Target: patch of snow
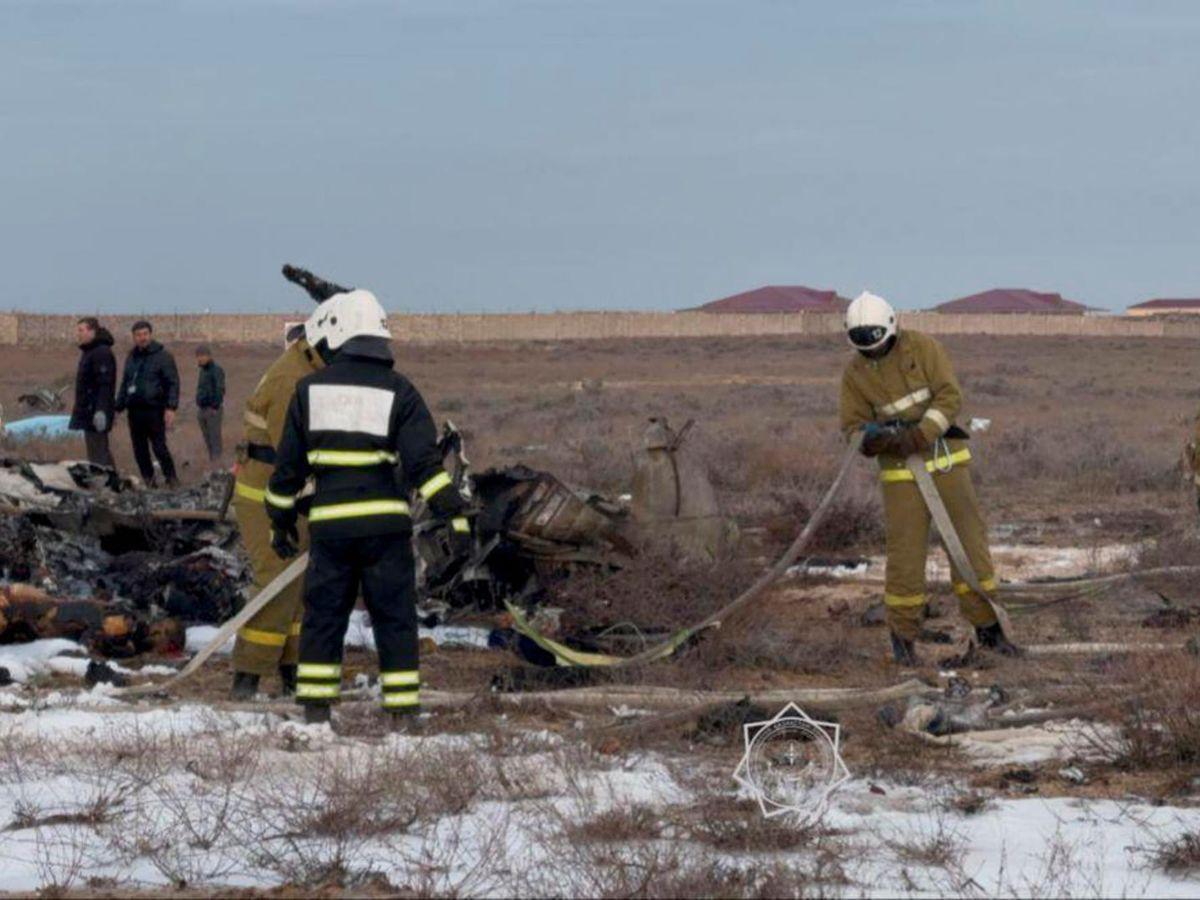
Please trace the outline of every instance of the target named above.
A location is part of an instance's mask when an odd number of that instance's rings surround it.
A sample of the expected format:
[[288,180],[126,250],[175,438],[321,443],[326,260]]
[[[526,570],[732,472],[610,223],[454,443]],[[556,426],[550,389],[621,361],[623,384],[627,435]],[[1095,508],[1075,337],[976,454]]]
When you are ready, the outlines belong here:
[[82,663],[82,671],[86,671],[87,659],[55,659],[66,653],[84,653],[83,648],[75,642],[60,638],[38,640],[21,644],[8,644],[0,645],[0,667],[6,667],[15,682],[26,682],[36,675],[73,668]]
[[[221,763],[247,734],[256,757],[239,776],[248,785],[266,785],[264,797],[282,794],[320,803],[319,781],[333,771],[362,779],[383,752],[480,763],[483,791],[459,810],[389,836],[369,835],[340,846],[335,836],[305,835],[294,850],[308,860],[348,851],[357,871],[376,870],[397,885],[413,885],[423,875],[434,879],[417,893],[504,897],[528,887],[518,873],[543,872],[553,881],[570,860],[554,835],[605,810],[645,806],[675,817],[724,790],[727,777],[677,779],[675,766],[699,773],[696,762],[644,751],[602,757],[552,732],[511,732],[498,749],[495,735],[390,733],[382,739],[340,736],[325,726],[303,726],[266,713],[220,712],[198,705],[124,708],[120,711],[74,708],[32,710],[0,717],[0,737],[18,749],[22,742],[38,742],[51,752],[31,755],[18,777],[0,777],[0,891],[29,891],[90,877],[112,877],[129,886],[169,886],[169,871],[187,872],[194,886],[275,887],[286,879],[263,867],[264,843],[237,837],[262,815],[253,795],[226,794],[207,768]],[[999,799],[971,817],[946,811],[947,788],[920,789],[883,783],[881,796],[866,781],[852,780],[833,798],[825,823],[848,837],[836,861],[850,881],[839,892],[852,896],[954,896],[968,889],[981,895],[1196,896],[1200,883],[1170,878],[1147,867],[1139,849],[1197,827],[1195,810],[1113,800]],[[904,846],[935,842],[942,834],[962,846],[961,860],[949,869],[902,856]],[[744,869],[781,860],[776,852],[724,852],[672,839],[685,852]],[[124,771],[111,769],[113,748],[148,740],[162,738],[164,753]],[[119,796],[99,824],[69,818]],[[642,842],[630,839],[606,848],[605,854],[635,853]],[[202,837],[211,829],[215,842],[170,838],[172,826]],[[803,864],[803,849],[783,858],[787,864]],[[160,842],[141,843],[137,835],[158,834]],[[44,821],[51,814],[67,818],[65,824]]]

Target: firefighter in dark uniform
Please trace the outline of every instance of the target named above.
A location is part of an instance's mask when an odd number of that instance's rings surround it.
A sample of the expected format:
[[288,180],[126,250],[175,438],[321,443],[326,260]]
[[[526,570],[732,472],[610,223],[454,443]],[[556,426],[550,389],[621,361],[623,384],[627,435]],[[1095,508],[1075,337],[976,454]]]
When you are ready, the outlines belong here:
[[[394,371],[385,311],[370,291],[356,290],[330,298],[306,322],[307,341],[327,362],[325,369],[301,379],[290,405],[264,504],[273,525],[273,546],[282,559],[295,555],[298,541],[297,517],[305,506],[311,538],[310,557],[306,575],[296,695],[311,723],[329,721],[331,703],[339,698],[344,637],[360,589],[370,615],[378,649],[383,708],[392,713],[413,713],[419,710],[418,640],[409,494],[415,489],[434,517],[443,520],[459,553],[468,551],[472,539],[461,496],[443,467],[434,422],[419,392],[404,376]],[[300,498],[309,476],[315,478],[315,493]]]

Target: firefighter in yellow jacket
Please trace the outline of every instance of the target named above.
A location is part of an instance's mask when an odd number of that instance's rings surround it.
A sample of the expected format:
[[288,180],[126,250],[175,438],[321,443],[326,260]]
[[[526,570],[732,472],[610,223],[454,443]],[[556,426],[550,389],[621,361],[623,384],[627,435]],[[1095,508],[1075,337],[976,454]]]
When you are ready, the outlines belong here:
[[[302,324],[288,334],[288,346],[264,374],[243,410],[244,436],[238,451],[238,464],[233,505],[243,543],[252,567],[255,593],[269,584],[288,565],[271,548],[271,526],[263,505],[267,483],[274,471],[275,451],[283,432],[287,411],[299,380],[325,366],[320,356],[307,344]],[[233,657],[234,676],[232,692],[233,699],[250,699],[257,693],[261,677],[277,671],[285,694],[295,692],[304,581],[298,580],[265,606],[237,634]],[[317,304],[349,289],[322,279],[303,269],[288,265],[283,268],[284,277],[305,289]],[[308,550],[308,534],[302,531],[300,551]]]
[[[917,662],[914,646],[926,603],[926,560],[931,517],[905,460],[914,453],[922,455],[984,591],[995,590],[996,580],[984,523],[969,473],[968,434],[955,424],[963,398],[949,358],[939,341],[919,332],[898,329],[895,311],[883,298],[865,292],[853,301],[846,314],[847,335],[856,353],[845,369],[841,386],[840,425],[846,435],[864,429],[863,454],[878,458],[886,521],[887,559],[884,600],[895,660],[908,666]],[[963,616],[974,626],[979,644],[1007,654],[1020,652],[1007,639],[990,605],[971,590],[960,572],[952,570],[952,582]]]

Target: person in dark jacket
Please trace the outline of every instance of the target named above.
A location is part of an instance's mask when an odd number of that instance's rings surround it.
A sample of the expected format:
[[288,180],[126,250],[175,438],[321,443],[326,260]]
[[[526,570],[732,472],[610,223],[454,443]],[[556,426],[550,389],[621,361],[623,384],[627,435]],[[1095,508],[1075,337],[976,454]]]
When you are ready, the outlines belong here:
[[161,344],[152,339],[152,325],[145,320],[134,323],[132,331],[135,346],[127,357],[116,401],[116,411],[128,411],[131,442],[139,470],[147,486],[156,487],[151,448],[161,467],[168,487],[178,486],[175,465],[167,444],[166,433],[173,424],[179,401],[180,380],[174,358]]
[[114,341],[110,332],[101,326],[95,316],[79,319],[76,326],[77,340],[81,353],[76,376],[73,408],[69,428],[83,432],[88,460],[94,464],[116,468],[109,445],[109,433],[113,425],[116,381],[116,363],[112,348]]
[[223,405],[225,394],[225,375],[223,370],[213,359],[211,350],[206,344],[196,348],[196,359],[199,371],[196,393],[197,419],[205,442],[211,464],[215,467],[219,465],[223,453],[222,434]]
[[[384,310],[370,291],[356,290],[326,300],[306,324],[307,339],[329,365],[299,381],[291,402],[263,503],[273,526],[272,546],[282,559],[298,553],[297,516],[305,509],[312,537],[305,586],[296,695],[310,723],[330,721],[330,704],[340,696],[344,636],[360,589],[369,612],[378,650],[383,708],[391,713],[412,714],[419,710],[419,685],[416,592],[408,496],[414,490],[460,545],[472,541],[462,498],[442,464],[434,422],[418,390],[394,368]],[[315,477],[315,493],[306,501],[299,496],[310,475]]]

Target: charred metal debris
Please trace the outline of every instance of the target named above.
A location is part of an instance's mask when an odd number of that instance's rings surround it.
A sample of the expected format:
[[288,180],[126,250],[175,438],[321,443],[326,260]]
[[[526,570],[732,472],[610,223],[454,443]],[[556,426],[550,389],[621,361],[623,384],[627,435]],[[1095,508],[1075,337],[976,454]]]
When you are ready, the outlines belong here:
[[[40,463],[0,458],[0,643],[59,636],[77,640],[99,655],[114,657],[183,650],[186,626],[223,622],[243,605],[251,579],[231,515],[225,516],[232,477],[222,473],[180,490],[143,491],[110,470],[83,462]],[[519,465],[472,474],[459,432],[448,422],[440,439],[447,470],[469,503],[477,525],[475,551],[466,559],[452,554],[445,530],[420,507],[415,510],[414,547],[418,560],[419,611],[424,627],[486,619],[494,647],[510,647],[531,661],[551,664],[538,649],[495,621],[507,602],[528,610],[547,633],[556,633],[558,618],[549,588],[581,567],[600,572],[619,569],[649,533],[675,542],[681,554],[715,557],[736,535],[719,512],[711,484],[683,447],[691,423],[677,433],[662,419],[652,419],[634,467],[632,494],[615,499],[569,486],[550,473]]]

